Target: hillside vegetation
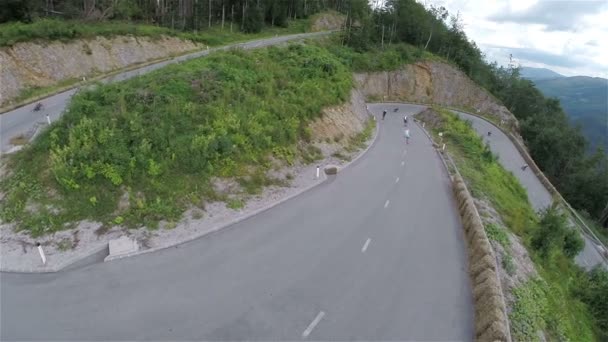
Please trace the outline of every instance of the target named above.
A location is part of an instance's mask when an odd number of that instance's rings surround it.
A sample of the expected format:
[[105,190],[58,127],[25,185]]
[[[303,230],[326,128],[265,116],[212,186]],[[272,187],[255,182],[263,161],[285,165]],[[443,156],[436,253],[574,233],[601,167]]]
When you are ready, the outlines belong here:
[[[608,327],[606,323],[607,311],[603,309],[602,300],[595,302],[599,297],[608,295],[608,273],[599,269],[588,275],[575,265],[573,258],[582,249],[583,243],[577,232],[568,228],[565,217],[552,207],[537,215],[530,204],[525,190],[513,175],[501,166],[497,158],[483,142],[469,124],[448,111],[438,110],[440,120],[435,120],[433,131],[442,132],[449,150],[474,197],[488,200],[499,214],[502,221],[511,231],[521,238],[531,255],[539,275],[538,279],[530,279],[513,290],[512,311],[510,315],[512,334],[516,341],[538,341],[538,331],[543,331],[550,340],[591,341],[605,339]],[[509,250],[508,238],[488,229],[487,235],[493,239],[498,239]]]
[[[145,225],[153,227],[161,220],[176,220],[187,207],[219,199],[208,181],[214,176],[235,177],[243,187],[252,193],[258,192],[262,186],[283,181],[266,177],[263,171],[270,167],[271,158],[292,163],[298,155],[297,142],[311,138],[306,124],[319,115],[323,107],[338,104],[348,100],[352,84],[352,72],[330,53],[314,46],[294,45],[287,48],[271,48],[253,52],[234,51],[215,54],[209,57],[167,67],[144,76],[116,84],[102,85],[74,96],[64,116],[31,145],[11,158],[13,174],[2,181],[0,186],[6,194],[1,210],[2,220],[17,223],[20,229],[28,229],[34,236],[68,228],[70,223],[85,219],[94,219],[108,224]],[[119,206],[120,197],[128,199]]]

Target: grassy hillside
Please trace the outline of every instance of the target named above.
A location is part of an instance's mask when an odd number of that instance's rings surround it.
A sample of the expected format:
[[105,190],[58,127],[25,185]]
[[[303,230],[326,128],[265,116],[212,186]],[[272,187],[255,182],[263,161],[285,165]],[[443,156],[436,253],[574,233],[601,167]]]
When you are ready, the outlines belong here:
[[[488,200],[493,206],[506,226],[521,239],[531,255],[540,276],[515,288],[513,310],[510,314],[511,328],[514,338],[519,341],[538,341],[537,331],[542,330],[550,340],[589,341],[601,340],[605,314],[595,313],[595,306],[587,306],[579,293],[587,291],[586,287],[578,285],[586,281],[587,277],[574,263],[572,259],[577,247],[571,243],[573,231],[566,228],[565,221],[558,213],[550,211],[541,216],[537,215],[530,204],[525,190],[512,173],[505,170],[469,124],[448,111],[438,110],[440,114],[439,123],[433,128],[435,132],[443,132],[449,150],[474,197]],[[496,232],[488,231],[488,237],[496,239]]]
[[93,38],[97,36],[106,37],[120,35],[130,35],[156,38],[162,35],[173,36],[205,44],[211,46],[217,46],[239,41],[270,36],[277,34],[300,33],[310,31],[309,20],[305,19],[291,21],[284,27],[265,27],[258,33],[242,33],[236,26],[231,33],[229,22],[223,29],[218,25],[195,33],[175,30],[169,28],[124,21],[86,22],[74,20],[42,19],[31,23],[13,22],[0,24],[0,46],[11,46],[17,43],[40,40],[45,41],[51,41],[55,40],[66,41],[77,39]]
[[92,219],[111,224],[155,227],[159,220],[176,220],[188,206],[204,206],[206,201],[219,199],[210,184],[210,179],[217,176],[234,178],[250,193],[257,193],[262,186],[283,181],[266,177],[264,172],[270,165],[270,157],[292,163],[298,153],[297,143],[301,139],[310,139],[307,123],[318,116],[323,107],[347,101],[352,85],[351,72],[336,57],[319,47],[294,45],[287,48],[270,48],[253,52],[237,51],[218,53],[206,58],[170,66],[138,78],[111,85],[100,85],[94,90],[83,92],[73,97],[66,114],[39,137],[32,146],[16,154],[10,160],[13,175],[2,180],[0,186],[6,196],[0,207],[0,217],[37,236],[70,227],[69,223],[85,219]]
[[538,88],[545,96],[558,98],[564,110],[572,122],[580,125],[592,148],[603,146],[606,151],[608,151],[608,79],[581,76],[534,80],[534,82]]

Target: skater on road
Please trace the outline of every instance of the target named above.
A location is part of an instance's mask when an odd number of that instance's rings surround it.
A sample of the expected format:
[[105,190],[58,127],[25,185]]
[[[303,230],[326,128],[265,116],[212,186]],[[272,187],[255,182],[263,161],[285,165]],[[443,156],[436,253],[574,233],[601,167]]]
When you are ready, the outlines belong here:
[[387,112],[385,109],[382,114],[382,120],[384,120],[387,113]]
[[407,128],[408,123],[408,119],[406,114],[404,117],[404,124]]

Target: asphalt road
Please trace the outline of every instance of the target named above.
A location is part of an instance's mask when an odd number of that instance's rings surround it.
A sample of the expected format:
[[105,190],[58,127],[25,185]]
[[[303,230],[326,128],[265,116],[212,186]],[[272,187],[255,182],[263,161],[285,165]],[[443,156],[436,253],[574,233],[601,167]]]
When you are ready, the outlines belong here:
[[[58,119],[65,109],[72,95],[76,93],[78,89],[70,89],[39,101],[43,104],[43,109],[37,112],[32,111],[37,103],[30,104],[5,113],[0,114],[0,153],[4,153],[8,151],[13,147],[10,143],[11,139],[20,135],[29,132],[36,126],[44,128],[47,124],[47,114],[52,121]],[[326,35],[332,32],[317,32],[282,36],[229,45],[224,47],[207,50],[199,51],[172,59],[118,74],[103,79],[99,82],[106,83],[115,82],[125,80],[163,67],[167,65],[207,55],[211,52],[236,48],[253,49],[283,43],[292,40],[307,38],[323,35]]]
[[[55,340],[120,340],[145,339],[168,340],[375,340],[472,341],[473,311],[461,226],[446,172],[426,136],[415,124],[409,124],[412,136],[409,146],[404,143],[402,114],[419,112],[421,106],[399,105],[399,114],[392,113],[393,103],[385,121],[379,120],[380,134],[376,143],[363,158],[322,185],[272,209],[201,239],[156,253],[105,263],[94,264],[54,274],[0,274],[0,339]],[[369,105],[376,115],[382,111],[383,105]]]
[[[461,112],[453,111],[462,118],[471,121],[473,127],[489,144],[492,151],[498,155],[499,161],[505,169],[512,172],[517,178],[527,191],[529,200],[535,210],[541,210],[552,204],[552,196],[542,184],[533,171],[528,168],[525,171],[520,168],[527,163],[508,137],[499,129],[489,122],[476,116]],[[605,264],[604,260],[595,247],[593,241],[584,235],[585,245],[583,250],[576,258],[577,264],[586,268],[591,268],[598,264]],[[490,130],[491,136],[486,135]]]

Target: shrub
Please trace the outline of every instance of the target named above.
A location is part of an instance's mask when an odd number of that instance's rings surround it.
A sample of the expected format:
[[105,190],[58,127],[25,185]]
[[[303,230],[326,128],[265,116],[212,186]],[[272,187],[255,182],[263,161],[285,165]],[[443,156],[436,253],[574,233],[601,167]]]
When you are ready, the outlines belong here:
[[562,250],[566,256],[572,259],[582,250],[584,243],[578,232],[568,227],[565,215],[561,213],[555,206],[551,206],[542,211],[538,229],[535,233],[531,242],[533,247],[543,259],[551,260],[553,255]]
[[590,271],[592,272],[582,274],[579,284],[575,291],[576,295],[584,302],[588,305],[595,319],[598,329],[599,340],[608,340],[608,271],[599,266]]

